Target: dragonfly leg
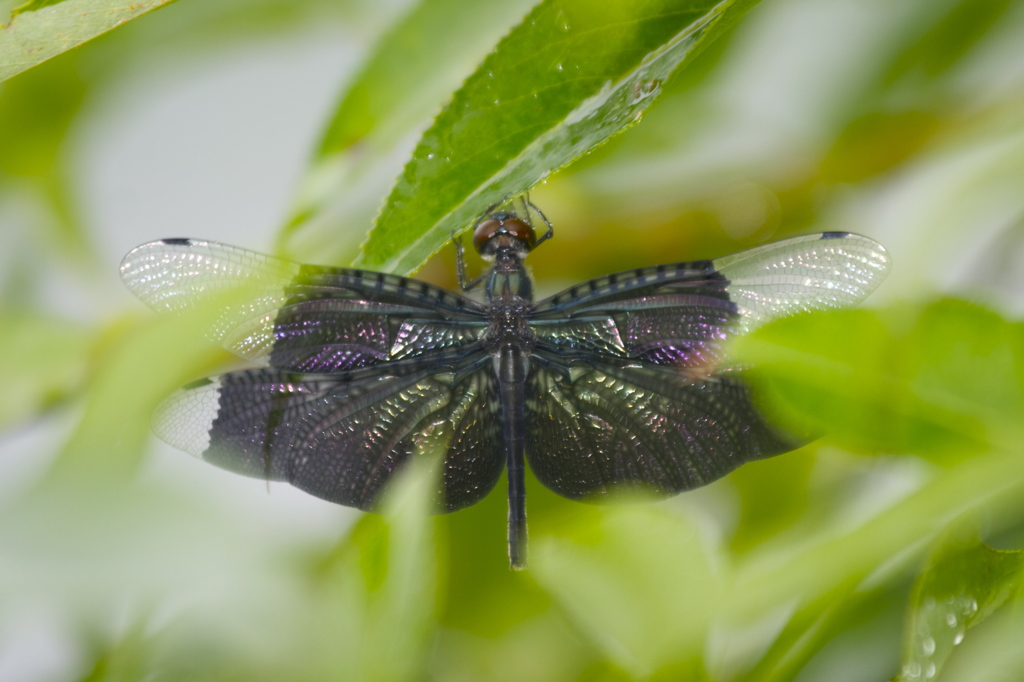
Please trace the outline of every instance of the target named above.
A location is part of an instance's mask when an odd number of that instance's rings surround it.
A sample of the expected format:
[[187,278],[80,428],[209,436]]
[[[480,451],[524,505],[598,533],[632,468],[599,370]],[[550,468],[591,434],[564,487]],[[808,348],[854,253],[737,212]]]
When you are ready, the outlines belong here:
[[541,218],[547,226],[547,232],[538,238],[533,247],[534,249],[542,243],[553,236],[553,226],[540,209],[531,203],[529,205]]
[[467,281],[464,257],[464,248],[461,242],[461,239],[453,235],[452,240],[456,250],[456,266],[458,283],[462,291],[469,291],[477,287],[484,280],[484,275],[481,275],[471,281]]

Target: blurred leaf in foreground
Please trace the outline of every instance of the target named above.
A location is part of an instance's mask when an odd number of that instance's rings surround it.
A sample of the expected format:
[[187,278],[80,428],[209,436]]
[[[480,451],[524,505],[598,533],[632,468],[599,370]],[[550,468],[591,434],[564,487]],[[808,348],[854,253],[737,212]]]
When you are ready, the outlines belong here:
[[767,407],[786,423],[823,433],[838,444],[871,452],[910,453],[957,463],[954,468],[930,478],[921,488],[857,528],[827,535],[797,555],[785,553],[781,564],[769,554],[739,563],[728,610],[744,618],[786,601],[787,595],[814,600],[847,583],[856,586],[885,564],[922,541],[929,541],[967,510],[984,508],[995,514],[1019,515],[1021,457],[1019,433],[1024,391],[1022,327],[978,306],[961,301],[943,300],[919,307],[899,306],[883,311],[832,311],[780,320],[739,340],[735,348],[741,360],[755,365],[750,374]]
[[320,570],[319,585],[327,605],[322,614],[328,619],[320,630],[323,641],[313,649],[331,660],[331,679],[372,680],[395,680],[420,679],[425,668],[427,646],[440,589],[432,511],[437,471],[430,453],[421,453],[391,485],[385,494],[382,516],[366,515],[355,526],[335,554]]
[[953,650],[964,640],[966,630],[988,618],[1019,589],[1024,559],[1024,551],[1001,551],[990,548],[975,538],[967,542],[957,538],[952,533],[940,539],[915,583],[910,602],[904,638],[903,667],[897,679],[901,682],[910,682],[935,679]]
[[755,546],[769,537],[787,528],[807,511],[809,504],[809,485],[812,471],[815,465],[815,447],[799,449],[781,456],[747,463],[730,474],[730,480],[739,492],[739,517],[737,527],[732,537],[732,550],[742,552]]
[[97,653],[93,668],[80,682],[127,682],[145,678],[149,663],[148,658],[153,655],[150,650],[152,635],[148,636],[144,628],[144,624],[140,622],[133,625],[125,635],[115,641],[108,644]]
[[109,347],[101,349],[95,377],[87,389],[83,416],[55,464],[54,473],[80,482],[91,481],[105,484],[107,478],[121,480],[136,469],[150,434],[151,417],[156,406],[179,386],[224,364],[228,356],[204,338],[204,332],[215,327],[223,312],[254,298],[253,291],[244,288],[216,294],[180,315],[155,318],[133,327],[109,340]]
[[[498,638],[538,615],[550,611],[550,598],[531,580],[530,572],[508,571],[507,540],[503,531],[507,522],[507,496],[493,492],[477,504],[456,513],[438,516],[437,522],[445,540],[446,591],[439,618],[442,625],[486,638]],[[544,492],[540,483],[528,478],[527,488],[536,499],[542,497]],[[534,504],[531,498],[531,510],[540,517],[544,514],[541,502]]]
[[683,516],[654,505],[606,507],[576,506],[560,525],[537,525],[542,536],[536,540],[531,572],[583,634],[618,665],[639,678],[660,671],[688,672],[685,679],[700,679],[703,674],[700,661],[710,619],[720,603],[725,578],[722,567],[693,523]]
[[59,253],[78,260],[92,253],[79,218],[69,183],[66,156],[62,151],[65,139],[87,94],[88,84],[80,75],[79,60],[70,56],[52,61],[0,87],[0,131],[5,131],[0,144],[0,196],[33,190],[36,196],[48,205],[52,219],[37,222],[41,228],[50,228],[55,231],[48,235],[44,229],[34,229],[29,236],[34,237],[38,233],[52,237],[46,246],[55,245]]
[[800,670],[843,628],[870,606],[870,600],[864,595],[856,594],[855,589],[858,581],[854,579],[843,583],[834,589],[798,609],[792,614],[769,648],[761,656],[756,665],[740,678],[745,682],[780,682],[793,679]]
[[1016,452],[986,454],[971,458],[947,470],[941,470],[917,490],[854,528],[830,526],[828,531],[797,547],[789,546],[747,557],[737,563],[734,581],[727,593],[726,622],[744,623],[768,610],[818,599],[845,585],[861,585],[870,578],[875,584],[921,550],[921,543],[933,541],[957,519],[980,510],[992,515],[1018,518],[1022,512],[1024,481],[1024,459]]
[[909,25],[903,42],[898,43],[900,49],[889,62],[882,81],[887,85],[892,85],[909,78],[926,83],[937,78],[953,67],[1001,21],[1013,4],[1012,0],[988,0],[979,3],[975,0],[955,0],[946,2],[922,3],[917,20]]
[[13,312],[0,312],[0,355],[4,360],[0,367],[0,385],[4,386],[0,400],[0,430],[36,416],[47,408],[76,392],[84,383],[95,340],[94,335],[77,324],[36,314]]
[[423,0],[375,44],[371,55],[340,101],[303,182],[292,217],[280,237],[279,250],[299,260],[315,256],[322,261],[333,262],[349,259],[379,210],[382,199],[400,171],[415,138],[410,139],[410,133],[423,129],[452,93],[506,31],[534,4],[532,0],[497,2],[466,2],[462,0]]
[[142,0],[129,4],[116,0],[64,0],[55,4],[34,1],[21,6],[18,13],[6,22],[0,34],[0,82],[98,36],[146,13],[169,4],[175,0]]
[[684,3],[666,0],[644,0],[640,2],[598,2],[594,0],[547,0],[536,7],[490,54],[426,131],[388,199],[357,263],[363,267],[405,273],[415,269],[451,238],[453,232],[465,230],[486,207],[506,195],[522,192],[635,122],[659,94],[664,81],[754,5],[757,0],[690,0]]
[[911,453],[941,460],[956,459],[993,448],[1015,451],[1024,436],[1020,415],[1024,413],[1024,325],[1005,321],[998,314],[964,301],[942,300],[917,309],[907,306],[886,311],[846,310],[783,319],[737,341],[735,349],[742,361],[753,364],[751,375],[766,407],[784,423],[802,432],[828,433],[830,438],[841,445],[868,452]]

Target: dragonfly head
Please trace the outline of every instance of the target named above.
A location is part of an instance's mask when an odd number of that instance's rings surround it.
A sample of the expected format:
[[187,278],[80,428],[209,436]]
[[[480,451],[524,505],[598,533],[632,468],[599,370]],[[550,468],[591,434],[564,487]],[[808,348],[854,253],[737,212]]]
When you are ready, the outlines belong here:
[[[527,196],[524,194],[508,199],[500,205],[492,206],[475,225],[473,240],[475,249],[485,260],[492,261],[502,254],[519,260],[523,258],[539,244],[551,236],[551,225],[540,211],[530,203]],[[533,226],[536,216],[548,226],[548,232],[538,239]]]
[[536,235],[532,225],[513,214],[496,213],[478,224],[474,232],[474,246],[479,254],[486,259],[493,259],[499,251],[513,250],[524,257],[536,244]]

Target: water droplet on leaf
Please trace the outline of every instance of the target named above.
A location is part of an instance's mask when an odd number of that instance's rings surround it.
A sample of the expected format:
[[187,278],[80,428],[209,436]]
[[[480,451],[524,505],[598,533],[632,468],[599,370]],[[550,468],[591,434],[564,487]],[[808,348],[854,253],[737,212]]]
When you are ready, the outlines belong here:
[[556,16],[555,21],[556,25],[563,31],[569,31],[570,27],[566,16],[563,10],[559,10]]

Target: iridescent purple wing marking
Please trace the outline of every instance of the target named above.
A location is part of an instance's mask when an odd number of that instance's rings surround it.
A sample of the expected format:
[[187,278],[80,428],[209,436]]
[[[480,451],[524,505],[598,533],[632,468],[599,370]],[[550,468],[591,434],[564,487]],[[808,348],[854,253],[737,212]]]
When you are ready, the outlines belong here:
[[712,261],[697,261],[657,266],[613,274],[574,286],[537,304],[531,320],[541,348],[572,354],[578,351],[675,367],[714,370],[723,356],[723,345],[730,335],[745,333],[769,321],[799,312],[854,305],[871,293],[888,271],[889,261],[885,249],[871,239],[848,233],[828,233],[791,238]]

